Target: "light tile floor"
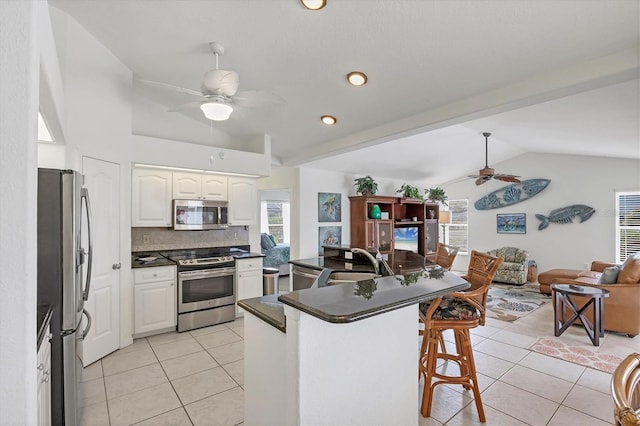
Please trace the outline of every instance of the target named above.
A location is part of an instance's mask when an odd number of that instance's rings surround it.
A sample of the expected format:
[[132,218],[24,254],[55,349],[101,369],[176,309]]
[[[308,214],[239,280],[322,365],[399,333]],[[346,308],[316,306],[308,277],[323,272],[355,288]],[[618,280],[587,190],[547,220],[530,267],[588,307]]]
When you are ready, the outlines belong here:
[[[168,333],[135,340],[133,344],[109,355],[84,369],[83,376],[84,385],[82,425],[237,425],[243,423],[243,319],[232,322],[183,333]],[[505,322],[488,318],[486,325],[473,330],[472,340],[484,407],[488,425],[600,425],[613,424],[609,384],[612,375],[533,352],[526,349],[537,337],[553,337],[553,314],[550,302],[516,322]],[[432,417],[419,419],[419,425],[480,425],[471,393],[458,386],[443,386],[436,387]],[[633,338],[607,332],[598,351],[623,356],[640,350],[640,336]],[[573,326],[558,338],[568,344],[594,348],[581,328]],[[441,365],[442,369],[455,369],[455,365]],[[419,385],[422,395],[422,379]]]

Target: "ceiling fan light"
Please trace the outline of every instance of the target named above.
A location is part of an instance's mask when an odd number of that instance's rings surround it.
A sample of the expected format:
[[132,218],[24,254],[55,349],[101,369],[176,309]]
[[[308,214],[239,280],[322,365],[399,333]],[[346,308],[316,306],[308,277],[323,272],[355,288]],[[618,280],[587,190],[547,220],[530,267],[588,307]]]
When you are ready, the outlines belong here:
[[347,79],[350,84],[354,86],[362,86],[366,84],[368,80],[368,79],[365,73],[358,71],[354,71],[347,74]]
[[337,121],[337,120],[334,116],[328,115],[323,115],[322,117],[321,115],[321,120],[324,124],[328,125],[332,125],[336,123]]
[[324,0],[301,0],[302,5],[307,9],[312,10],[319,10],[325,7],[328,1]]
[[215,102],[207,102],[200,105],[200,108],[203,112],[206,118],[215,121],[224,121],[228,119],[233,111],[233,109],[230,105],[223,103],[213,101]]

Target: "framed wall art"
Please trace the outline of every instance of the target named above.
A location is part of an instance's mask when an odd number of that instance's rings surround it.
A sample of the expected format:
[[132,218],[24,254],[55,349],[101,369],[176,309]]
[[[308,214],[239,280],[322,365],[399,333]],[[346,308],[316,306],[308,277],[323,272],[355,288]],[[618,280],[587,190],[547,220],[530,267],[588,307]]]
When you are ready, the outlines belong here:
[[497,233],[514,234],[526,234],[526,213],[515,213],[513,214],[497,214]]
[[318,222],[341,222],[341,193],[326,193],[318,192]]
[[318,253],[321,257],[323,254],[323,245],[327,245],[336,246],[341,245],[341,238],[342,226],[320,226],[318,234]]

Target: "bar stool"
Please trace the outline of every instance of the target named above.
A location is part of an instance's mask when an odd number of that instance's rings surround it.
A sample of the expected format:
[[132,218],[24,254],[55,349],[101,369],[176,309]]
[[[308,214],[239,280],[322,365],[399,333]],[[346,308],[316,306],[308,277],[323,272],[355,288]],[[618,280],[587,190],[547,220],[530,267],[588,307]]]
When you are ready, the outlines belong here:
[[611,392],[614,408],[614,420],[616,425],[621,426],[632,426],[640,425],[640,353],[631,353],[620,363],[612,375],[611,386]]
[[[472,285],[468,291],[452,293],[448,295],[420,305],[420,318],[425,325],[420,357],[420,373],[424,375],[424,387],[421,408],[421,415],[428,418],[431,414],[433,392],[436,386],[442,384],[461,384],[466,390],[472,390],[481,423],[486,421],[485,415],[481,400],[470,337],[470,329],[485,324],[486,305],[489,287],[498,268],[503,263],[503,258],[498,258],[473,250],[471,256],[467,274],[463,276]],[[456,353],[452,354],[438,351],[438,344],[443,338],[443,331],[449,329],[454,330]],[[441,374],[436,371],[438,358],[455,362],[459,365],[460,376],[451,376]]]
[[438,242],[436,252],[435,259],[435,263],[444,268],[448,270],[451,270],[452,265],[459,250],[459,247],[446,245],[442,243]]

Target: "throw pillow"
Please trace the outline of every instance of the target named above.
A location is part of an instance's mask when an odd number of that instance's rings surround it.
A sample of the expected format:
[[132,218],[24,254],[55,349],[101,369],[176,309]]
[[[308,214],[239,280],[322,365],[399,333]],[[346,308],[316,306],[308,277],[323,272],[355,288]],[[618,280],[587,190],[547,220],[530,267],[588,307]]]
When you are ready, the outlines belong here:
[[273,241],[269,238],[268,234],[262,233],[261,236],[261,248],[265,250],[268,250],[276,246],[273,244]]
[[618,283],[635,284],[640,282],[640,259],[627,259],[619,273],[618,278]]
[[599,280],[598,279],[598,284],[612,284],[617,283],[618,276],[621,269],[621,265],[617,265],[613,266],[604,268]]
[[268,234],[269,238],[270,238],[274,245],[274,248],[278,244],[276,239],[274,235],[270,234]]

